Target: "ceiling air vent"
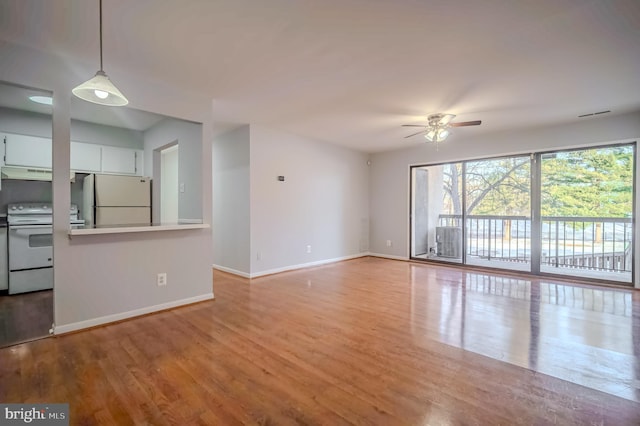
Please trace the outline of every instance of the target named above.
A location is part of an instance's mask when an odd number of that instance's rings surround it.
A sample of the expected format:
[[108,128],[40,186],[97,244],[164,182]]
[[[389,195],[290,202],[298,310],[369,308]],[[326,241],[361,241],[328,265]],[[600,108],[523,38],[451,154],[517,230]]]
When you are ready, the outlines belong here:
[[591,113],[580,115],[577,117],[580,118],[592,116],[604,114],[612,112],[609,110],[604,110],[606,111],[594,112],[596,113]]

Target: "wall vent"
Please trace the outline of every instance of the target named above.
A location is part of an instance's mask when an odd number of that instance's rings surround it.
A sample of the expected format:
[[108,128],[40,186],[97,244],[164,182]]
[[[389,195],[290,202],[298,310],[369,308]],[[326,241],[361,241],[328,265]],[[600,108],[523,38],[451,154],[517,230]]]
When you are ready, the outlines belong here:
[[596,113],[591,113],[580,115],[579,114],[578,118],[588,117],[591,116],[604,114],[612,112],[609,110],[604,110],[606,111],[594,112]]

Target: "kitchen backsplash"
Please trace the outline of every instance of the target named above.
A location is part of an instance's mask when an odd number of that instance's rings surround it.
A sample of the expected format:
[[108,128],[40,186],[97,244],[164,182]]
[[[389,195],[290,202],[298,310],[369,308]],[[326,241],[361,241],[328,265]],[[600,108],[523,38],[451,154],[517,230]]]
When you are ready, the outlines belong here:
[[4,179],[2,183],[0,194],[0,214],[6,214],[8,204],[26,202],[36,202],[51,203],[52,197],[52,186],[50,181],[31,181]]

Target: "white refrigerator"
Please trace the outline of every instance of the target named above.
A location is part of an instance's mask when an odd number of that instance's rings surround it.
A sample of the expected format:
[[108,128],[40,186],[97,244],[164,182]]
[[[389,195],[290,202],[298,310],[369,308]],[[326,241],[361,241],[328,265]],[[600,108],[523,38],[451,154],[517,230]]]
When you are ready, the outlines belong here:
[[83,209],[82,216],[85,220],[86,226],[112,226],[151,225],[151,179],[146,177],[114,175],[91,174],[85,177],[83,185]]

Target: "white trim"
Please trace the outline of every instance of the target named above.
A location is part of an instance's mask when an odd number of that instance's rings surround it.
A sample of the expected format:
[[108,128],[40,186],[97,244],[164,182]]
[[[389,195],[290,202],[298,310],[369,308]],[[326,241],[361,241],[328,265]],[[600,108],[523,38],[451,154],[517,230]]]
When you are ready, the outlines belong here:
[[53,334],[58,335],[110,323],[143,315],[203,301],[214,299],[214,294],[211,292],[202,295],[184,299],[177,300],[161,304],[141,308],[130,311],[99,317],[87,320],[58,326],[54,325],[53,330]]
[[392,255],[377,253],[368,253],[369,256],[383,258],[394,260],[409,261],[410,259],[409,257],[405,256],[400,256]]
[[267,275],[275,274],[277,273],[306,268],[316,266],[347,260],[368,256],[370,254],[368,252],[336,258],[322,260],[301,264],[288,266],[280,268],[273,269],[250,274],[250,278],[255,278]]
[[245,272],[230,268],[225,267],[220,265],[213,264],[213,268],[217,270],[240,276],[246,278],[250,278],[250,274]]
[[275,274],[283,272],[307,268],[310,267],[322,265],[369,256],[369,252],[364,252],[362,253],[336,258],[322,260],[301,264],[287,266],[259,272],[251,274],[224,267],[217,265],[212,266],[216,269],[246,278],[255,278],[263,276]]

